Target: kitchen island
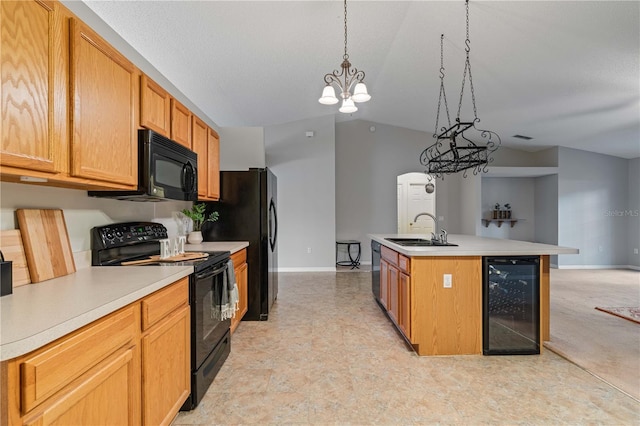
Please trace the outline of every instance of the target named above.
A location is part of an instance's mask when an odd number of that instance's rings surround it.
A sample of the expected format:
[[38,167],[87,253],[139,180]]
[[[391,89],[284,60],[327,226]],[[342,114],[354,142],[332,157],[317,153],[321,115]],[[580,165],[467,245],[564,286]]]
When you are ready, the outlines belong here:
[[578,253],[578,249],[528,242],[488,238],[465,235],[448,235],[448,242],[457,246],[406,246],[387,240],[401,238],[421,238],[419,234],[369,234],[370,239],[381,244],[380,279],[380,295],[377,300],[394,324],[419,355],[481,354],[483,329],[482,318],[482,286],[483,282],[482,261],[484,256],[540,256],[540,313],[540,343],[549,339],[549,255]]

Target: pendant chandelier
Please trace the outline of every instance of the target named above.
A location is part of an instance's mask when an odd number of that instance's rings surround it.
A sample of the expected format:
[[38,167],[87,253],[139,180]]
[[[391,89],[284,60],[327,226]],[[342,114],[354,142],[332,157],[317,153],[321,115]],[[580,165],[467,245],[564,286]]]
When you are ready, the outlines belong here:
[[[440,90],[434,136],[436,142],[421,153],[420,160],[421,164],[426,167],[425,173],[438,177],[463,171],[463,176],[467,178],[467,170],[471,169],[475,175],[487,171],[487,165],[493,161],[491,154],[497,150],[501,144],[501,140],[497,133],[487,130],[477,129],[476,124],[480,122],[477,113],[470,61],[469,14],[469,4],[466,0],[466,34],[465,47],[466,57],[458,108],[455,123],[451,124],[444,86],[443,35],[441,35],[441,45]],[[472,120],[461,120],[460,116],[467,74],[468,76],[474,116]],[[443,101],[447,117],[447,125],[439,129],[438,125],[442,100]],[[480,143],[481,140],[485,140],[484,144]]]
[[[336,85],[340,91],[340,96],[342,99],[342,104],[338,111],[345,113],[352,113],[357,111],[358,109],[355,103],[367,102],[371,97],[368,93],[365,83],[363,82],[365,75],[364,71],[359,71],[356,67],[352,68],[347,51],[347,2],[344,0],[344,50],[343,61],[341,64],[341,70],[335,70],[331,73],[325,74],[324,79],[326,85],[319,100],[320,103],[326,105],[332,105],[339,102],[332,84]],[[353,90],[353,94],[350,92],[355,83]]]

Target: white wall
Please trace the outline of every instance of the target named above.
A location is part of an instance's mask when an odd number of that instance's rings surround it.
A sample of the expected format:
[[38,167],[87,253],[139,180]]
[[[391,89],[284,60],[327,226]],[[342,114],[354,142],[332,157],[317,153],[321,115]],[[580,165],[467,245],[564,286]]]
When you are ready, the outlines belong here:
[[495,204],[499,203],[502,209],[507,202],[511,205],[512,219],[519,219],[512,228],[509,223],[503,223],[499,228],[497,223],[489,223],[488,227],[482,226],[480,235],[484,237],[509,239],[535,242],[536,221],[535,216],[535,185],[534,178],[482,178],[482,202],[481,209],[483,218],[490,218]]
[[[335,154],[336,174],[336,239],[355,239],[361,241],[363,262],[370,262],[371,256],[369,234],[397,233],[397,176],[409,172],[424,172],[424,167],[420,165],[419,158],[420,154],[432,141],[432,137],[429,133],[360,120],[355,120],[336,124],[336,150]],[[457,181],[448,177],[437,181],[436,211],[438,216],[443,216],[444,220],[438,223],[439,228],[445,228],[451,233],[459,233],[459,219],[460,211],[457,199],[448,199],[453,185],[457,190]],[[371,125],[375,126],[375,132],[370,131]]]
[[[264,128],[266,163],[278,178],[278,204],[279,222],[278,265],[280,270],[335,270],[335,243],[336,227],[335,204],[336,171],[335,162],[335,128],[334,115]],[[310,138],[306,137],[306,131],[314,131],[314,136]]]
[[[573,247],[580,249],[579,255],[559,255],[558,260],[558,267],[566,267],[626,266],[628,262],[628,218],[623,215],[628,208],[629,184],[628,160],[616,157],[567,148],[559,148],[558,213],[558,245]],[[637,180],[634,185],[637,189]]]
[[220,138],[220,170],[246,170],[250,168],[265,168],[264,129],[261,127],[222,127],[219,132]]
[[629,191],[628,195],[627,218],[627,234],[629,239],[627,248],[628,252],[628,257],[627,264],[637,269],[640,269],[640,254],[634,253],[634,250],[640,250],[640,157],[628,161],[628,187]]
[[15,210],[19,208],[58,208],[63,210],[72,250],[75,255],[90,250],[90,231],[92,227],[105,225],[110,223],[132,221],[151,221],[159,218],[170,220],[172,213],[190,207],[192,203],[180,201],[148,202],[138,202],[89,197],[86,191],[24,184],[0,182],[0,189],[1,204],[0,211],[0,229],[4,230],[18,228],[15,218]]

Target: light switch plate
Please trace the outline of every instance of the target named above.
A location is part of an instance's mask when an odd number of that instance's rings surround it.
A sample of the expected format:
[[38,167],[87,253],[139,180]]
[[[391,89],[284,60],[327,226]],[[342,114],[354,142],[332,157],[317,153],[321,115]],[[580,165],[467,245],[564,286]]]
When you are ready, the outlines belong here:
[[446,288],[452,288],[452,275],[450,274],[444,274],[444,280],[443,287]]

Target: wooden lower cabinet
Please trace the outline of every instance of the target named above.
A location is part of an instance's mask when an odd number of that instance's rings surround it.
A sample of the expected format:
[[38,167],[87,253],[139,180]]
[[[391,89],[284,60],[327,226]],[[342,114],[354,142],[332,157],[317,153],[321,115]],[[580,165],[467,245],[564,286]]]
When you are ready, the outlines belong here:
[[389,303],[388,301],[389,297],[389,262],[381,258],[380,265],[380,301],[382,305],[385,309],[388,309]]
[[24,417],[24,425],[98,425],[103,424],[126,425],[139,425],[140,412],[139,377],[139,360],[138,349],[135,345],[113,354],[75,382],[59,393],[39,409]]
[[[454,257],[443,256],[433,257],[414,257],[410,258],[383,246],[381,250],[381,300],[395,326],[400,330],[419,355],[482,354],[482,286],[481,257],[476,256]],[[443,274],[451,274],[453,283],[452,288],[443,288]]]
[[169,286],[30,353],[0,364],[0,424],[17,425],[155,425],[170,424],[190,393],[190,308],[188,304],[188,277]]
[[412,309],[411,302],[412,301],[411,294],[412,294],[411,287],[411,277],[403,272],[399,272],[399,313],[398,324],[401,330],[408,339],[410,341],[412,341],[411,313]]
[[142,338],[142,425],[169,425],[190,393],[190,306],[186,306],[159,324],[151,328]]
[[234,264],[234,271],[238,288],[238,295],[239,299],[238,308],[235,317],[231,319],[231,324],[230,328],[232,333],[236,330],[241,320],[248,310],[248,265],[246,262],[246,248],[240,251],[235,253],[231,256]]

